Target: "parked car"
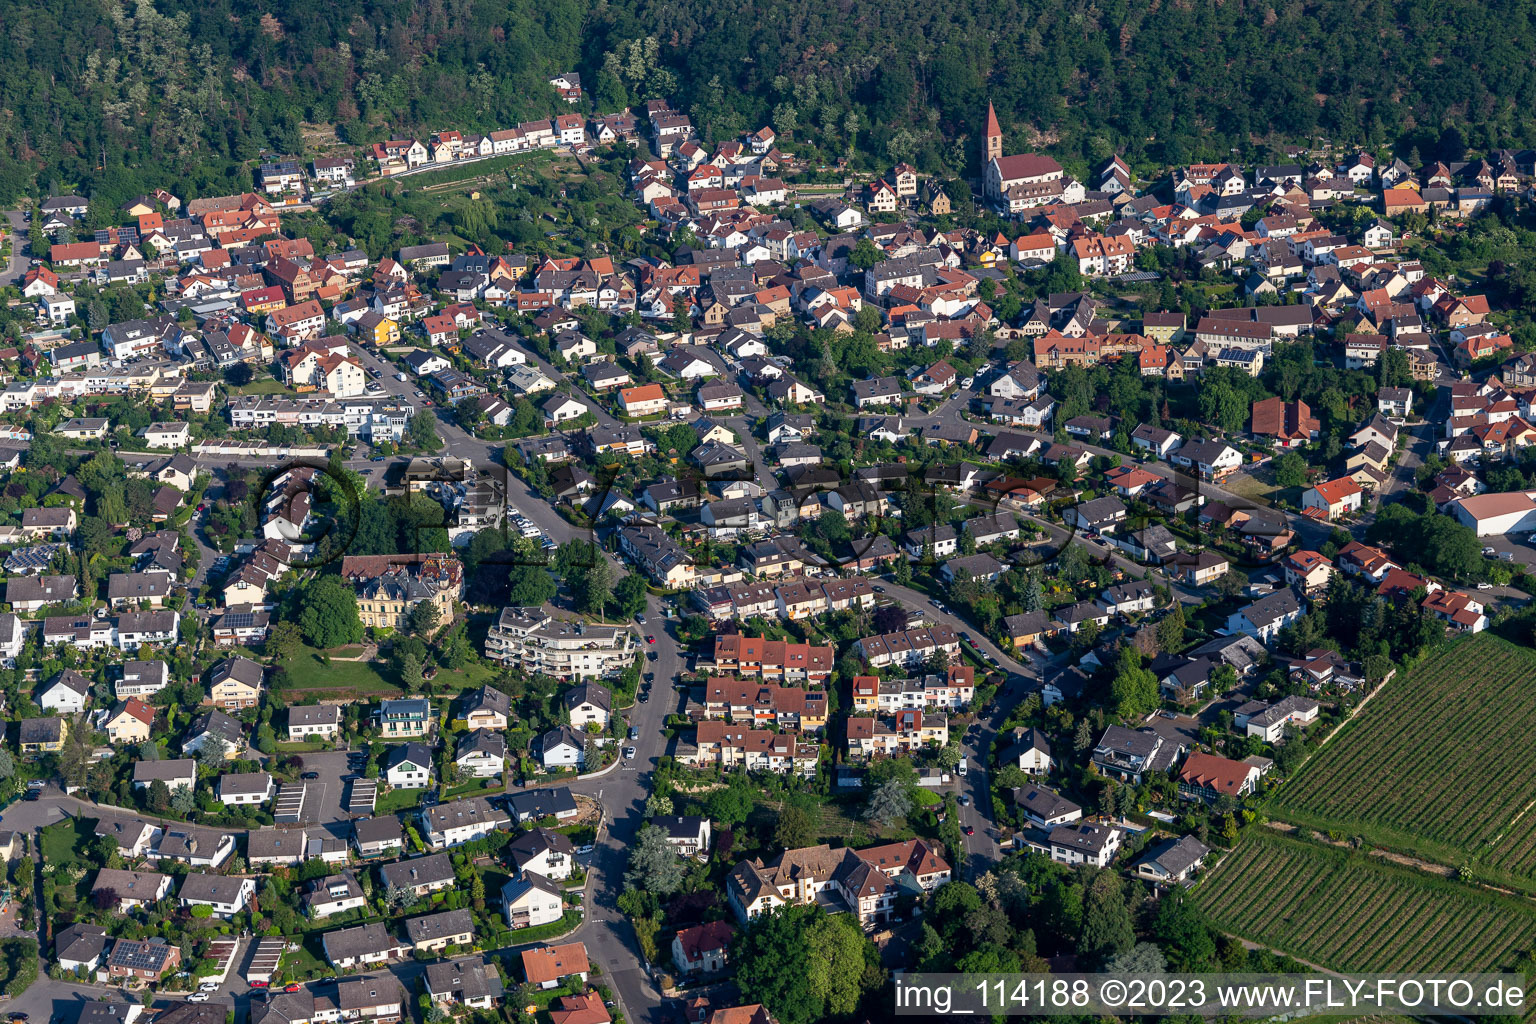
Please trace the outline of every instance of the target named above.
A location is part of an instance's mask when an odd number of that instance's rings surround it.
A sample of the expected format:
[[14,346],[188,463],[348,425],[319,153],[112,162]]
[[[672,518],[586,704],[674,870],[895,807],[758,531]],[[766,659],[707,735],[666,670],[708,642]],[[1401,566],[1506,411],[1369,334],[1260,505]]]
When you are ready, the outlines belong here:
[[630,760],[634,758],[636,753],[636,748],[633,746],[627,746],[622,753],[625,760]]

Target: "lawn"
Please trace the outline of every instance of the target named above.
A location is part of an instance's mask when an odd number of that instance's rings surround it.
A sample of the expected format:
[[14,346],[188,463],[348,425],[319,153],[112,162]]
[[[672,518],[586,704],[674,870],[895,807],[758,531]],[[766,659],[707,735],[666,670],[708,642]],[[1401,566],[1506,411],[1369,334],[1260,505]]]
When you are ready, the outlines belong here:
[[281,395],[290,393],[290,389],[280,381],[273,379],[253,380],[250,384],[233,389],[243,395]]
[[1454,644],[1387,684],[1348,725],[1269,801],[1268,812],[1274,818],[1320,830],[1360,836],[1369,842],[1454,866],[1470,865],[1478,874],[1536,893],[1536,819],[1527,778],[1536,749],[1536,704],[1529,697],[1536,684],[1536,653],[1485,633]]
[[415,789],[395,789],[380,794],[377,798],[374,811],[375,816],[396,813],[417,808],[420,804],[420,800],[423,790]]
[[1217,928],[1323,967],[1344,972],[1490,971],[1510,968],[1516,956],[1536,941],[1536,910],[1525,900],[1502,896],[1398,866],[1364,854],[1283,836],[1254,827],[1240,845],[1198,884],[1195,894]]
[[87,828],[81,819],[69,819],[43,828],[40,833],[40,845],[39,850],[43,864],[52,870],[67,869],[80,861],[80,851],[94,837],[94,832]]
[[312,702],[318,699],[373,696],[392,698],[405,696],[404,688],[382,675],[373,662],[339,660],[333,657],[328,667],[321,659],[321,652],[307,646],[303,646],[282,664],[288,673],[289,685],[284,693],[294,692],[303,702]]
[[[505,792],[504,775],[498,779],[475,779],[456,787],[451,788],[442,796],[445,801],[457,799],[461,797],[477,795],[489,796],[498,793]],[[486,782],[496,783],[491,788],[487,788]]]

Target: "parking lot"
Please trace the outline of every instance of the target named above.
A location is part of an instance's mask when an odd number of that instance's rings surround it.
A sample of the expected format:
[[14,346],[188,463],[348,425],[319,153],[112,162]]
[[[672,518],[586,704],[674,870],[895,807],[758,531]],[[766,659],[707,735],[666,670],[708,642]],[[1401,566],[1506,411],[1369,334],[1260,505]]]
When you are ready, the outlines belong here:
[[[302,773],[317,775],[315,779],[303,780],[314,793],[306,796],[303,809],[306,821],[321,822],[345,820],[349,817],[345,804],[348,787],[344,779],[355,772],[349,765],[349,753],[344,751],[302,753]],[[360,764],[356,774],[362,774]]]

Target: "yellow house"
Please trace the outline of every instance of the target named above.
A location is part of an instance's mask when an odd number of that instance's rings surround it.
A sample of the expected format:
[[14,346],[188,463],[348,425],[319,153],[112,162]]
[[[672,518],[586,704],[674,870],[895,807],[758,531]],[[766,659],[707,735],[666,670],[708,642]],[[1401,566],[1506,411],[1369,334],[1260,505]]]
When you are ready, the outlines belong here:
[[105,723],[105,730],[113,743],[134,743],[146,741],[151,738],[151,729],[155,713],[152,707],[138,698],[129,698],[112,709]]
[[22,720],[19,730],[20,749],[23,754],[51,753],[60,751],[68,734],[68,722],[60,717],[51,717]]
[[211,701],[217,707],[228,709],[255,707],[260,698],[265,673],[260,665],[248,659],[238,656],[226,660],[215,666],[210,681]]
[[381,319],[373,326],[373,345],[381,347],[398,343],[401,337],[398,322],[390,318],[386,317]]

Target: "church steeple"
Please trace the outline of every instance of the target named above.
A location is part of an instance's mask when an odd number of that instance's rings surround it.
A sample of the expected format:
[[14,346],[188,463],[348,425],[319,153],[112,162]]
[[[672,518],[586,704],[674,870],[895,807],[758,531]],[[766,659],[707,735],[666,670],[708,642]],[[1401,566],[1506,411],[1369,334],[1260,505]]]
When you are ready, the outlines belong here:
[[984,138],[984,165],[1003,156],[1003,148],[1002,132],[993,105],[989,100]]

